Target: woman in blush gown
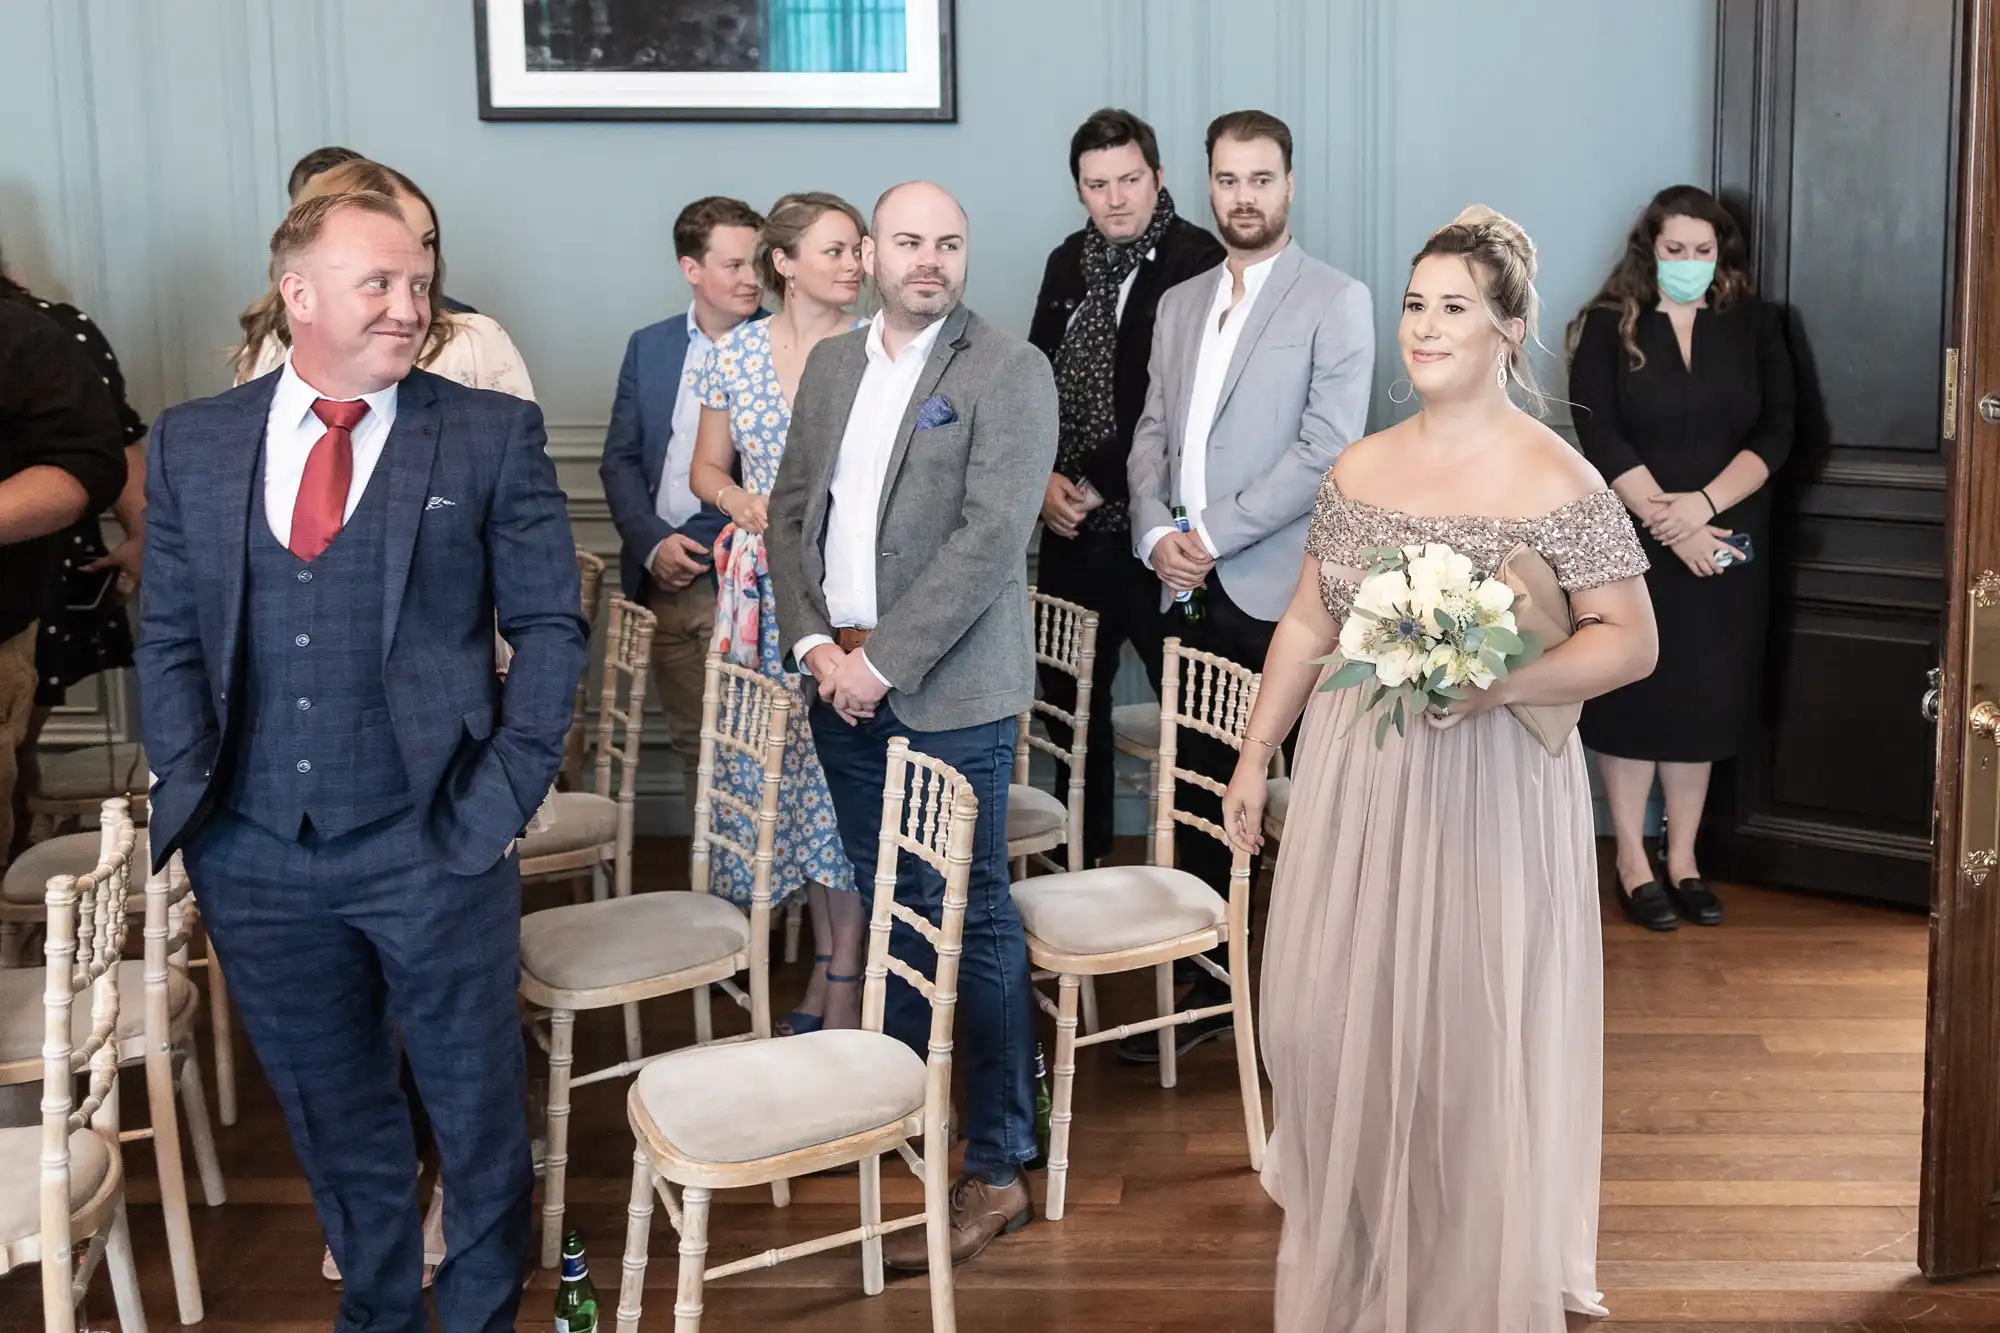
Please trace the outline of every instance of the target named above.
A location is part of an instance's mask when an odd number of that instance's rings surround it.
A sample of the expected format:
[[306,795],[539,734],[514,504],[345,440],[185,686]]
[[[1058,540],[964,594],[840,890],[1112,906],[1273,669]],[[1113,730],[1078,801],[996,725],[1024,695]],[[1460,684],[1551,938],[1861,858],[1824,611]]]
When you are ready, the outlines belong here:
[[[1284,1333],[1561,1333],[1569,1319],[1605,1314],[1594,1282],[1602,1087],[1602,962],[1591,801],[1581,745],[1573,735],[1553,757],[1503,706],[1576,703],[1647,675],[1657,652],[1643,557],[1626,510],[1578,453],[1510,400],[1534,334],[1533,245],[1519,227],[1489,210],[1471,209],[1432,236],[1414,262],[1398,334],[1406,371],[1424,406],[1414,417],[1348,448],[1322,483],[1299,587],[1273,639],[1244,752],[1223,804],[1226,829],[1241,848],[1259,847],[1269,751],[1305,713],[1265,942],[1260,1019],[1276,1114],[1263,1183],[1285,1212],[1277,1270],[1276,1327]],[[1359,581],[1366,547],[1445,542],[1488,572],[1521,543],[1548,560],[1583,626],[1569,640],[1498,683],[1375,743],[1373,720],[1355,726],[1359,690],[1316,691]]]

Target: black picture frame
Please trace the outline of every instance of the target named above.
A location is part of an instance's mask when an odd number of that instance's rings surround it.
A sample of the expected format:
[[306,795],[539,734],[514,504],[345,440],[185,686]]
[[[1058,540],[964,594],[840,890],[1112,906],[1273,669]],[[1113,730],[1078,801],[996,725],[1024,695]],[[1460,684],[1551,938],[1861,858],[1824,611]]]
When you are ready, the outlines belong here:
[[494,122],[687,121],[730,122],[920,123],[955,123],[958,118],[955,61],[955,0],[931,0],[937,6],[939,94],[935,107],[874,107],[772,106],[720,107],[662,104],[654,106],[497,105],[493,102],[491,37],[487,18],[488,0],[473,0],[480,120]]

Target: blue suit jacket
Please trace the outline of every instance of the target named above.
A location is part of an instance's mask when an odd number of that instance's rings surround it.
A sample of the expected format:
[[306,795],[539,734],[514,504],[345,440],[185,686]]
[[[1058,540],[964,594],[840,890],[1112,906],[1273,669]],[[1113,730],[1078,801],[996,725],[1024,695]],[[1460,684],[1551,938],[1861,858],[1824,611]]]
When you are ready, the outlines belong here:
[[[428,841],[454,873],[476,874],[496,862],[542,801],[559,763],[588,649],[570,526],[537,406],[503,393],[467,388],[417,369],[400,386],[395,422],[369,485],[388,487],[387,564],[382,603],[385,682],[395,737]],[[152,856],[160,866],[199,826],[226,788],[243,691],[246,554],[253,485],[279,371],[217,396],[179,405],[159,415],[150,440],[144,586],[137,651],[144,743],[156,780],[151,793]],[[503,689],[494,668],[495,609],[501,633],[515,649]]]
[[[644,604],[651,582],[646,562],[659,542],[677,532],[710,549],[729,520],[720,511],[706,504],[678,530],[657,515],[657,493],[673,428],[673,417],[688,340],[686,313],[640,328],[630,337],[618,382],[600,468],[603,490],[621,541],[621,588],[627,597]],[[760,309],[751,318],[763,318],[766,312]]]

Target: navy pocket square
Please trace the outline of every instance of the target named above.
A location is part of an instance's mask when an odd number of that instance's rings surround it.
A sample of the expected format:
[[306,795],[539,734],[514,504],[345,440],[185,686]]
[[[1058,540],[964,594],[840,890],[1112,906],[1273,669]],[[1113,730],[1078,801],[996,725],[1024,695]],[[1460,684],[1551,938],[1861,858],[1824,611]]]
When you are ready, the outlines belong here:
[[956,422],[957,418],[949,402],[941,395],[932,395],[919,405],[916,416],[914,430],[921,431],[937,428]]

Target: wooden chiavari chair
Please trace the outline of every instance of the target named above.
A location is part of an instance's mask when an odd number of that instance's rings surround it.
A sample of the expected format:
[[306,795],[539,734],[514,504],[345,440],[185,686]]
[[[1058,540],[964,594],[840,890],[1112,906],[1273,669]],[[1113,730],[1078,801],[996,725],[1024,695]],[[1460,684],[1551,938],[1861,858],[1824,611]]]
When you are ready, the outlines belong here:
[[[776,1041],[678,1051],[644,1069],[626,1099],[637,1146],[616,1327],[620,1333],[637,1333],[656,1192],[680,1237],[675,1333],[699,1333],[705,1282],[860,1243],[864,1293],[883,1291],[882,1237],[920,1224],[927,1228],[933,1330],[953,1333],[955,1318],[949,1244],[949,1093],[958,968],[978,801],[960,774],[897,738],[889,747],[861,1029],[817,1031]],[[860,1166],[861,1226],[709,1269],[707,1262],[709,1211],[714,1190],[783,1181],[850,1163]],[[926,995],[933,1008],[927,1060],[882,1031],[891,972]],[[898,859],[914,855],[944,877],[942,919],[935,925],[894,900]],[[924,1183],[925,1211],[886,1223],[881,1219],[881,1154],[896,1151]],[[887,946],[896,920],[923,935],[937,950],[934,980],[890,955]],[[912,1139],[924,1141],[921,1157],[909,1146]]]
[[614,890],[620,897],[629,892],[634,813],[642,737],[644,703],[655,618],[651,611],[620,597],[612,599],[605,643],[592,790],[551,792],[536,820],[518,846],[523,881],[591,876],[591,897],[601,902]]
[[[148,874],[143,902],[144,961],[120,963],[120,991],[126,999],[115,1034],[115,1052],[120,1065],[145,1067],[149,1125],[122,1131],[123,1142],[152,1140],[181,1323],[195,1323],[203,1318],[203,1303],[190,1218],[180,1120],[184,1108],[187,1132],[208,1207],[226,1203],[226,1190],[195,1051],[194,1033],[200,1009],[200,992],[188,974],[190,940],[198,920],[189,882],[177,855],[168,866]],[[31,1081],[39,1074],[39,1060],[18,1031],[0,1035],[0,1086]],[[19,1006],[42,989],[41,969],[0,972],[0,1014]],[[132,840],[131,858],[143,866],[149,854],[143,832]]]
[[[102,807],[102,857],[88,874],[55,876],[46,887],[46,966],[13,974],[40,982],[27,996],[10,996],[0,1016],[9,1034],[27,1030],[42,1084],[41,1125],[0,1129],[0,1273],[31,1262],[40,1264],[45,1333],[77,1333],[80,1305],[100,1262],[107,1266],[121,1330],[145,1333],[146,1325],[127,1219],[118,1104],[121,957],[126,933],[133,836],[128,807],[120,800]],[[82,1103],[75,1102],[76,1079],[87,1072],[88,1086]],[[75,1010],[76,999],[87,991],[92,998],[88,1015]],[[78,1240],[87,1240],[80,1265],[72,1249]]]
[[[717,986],[751,1013],[750,1039],[771,1035],[768,971],[771,881],[786,734],[793,698],[782,684],[710,654],[705,675],[691,891],[630,894],[629,870],[621,871],[614,898],[533,912],[522,923],[522,997],[551,1011],[541,1263],[554,1268],[562,1246],[570,1102],[576,1088],[642,1071],[666,1054],[642,1055],[636,1018],[638,1000],[691,991],[699,1044],[713,1043],[709,987]],[[624,1006],[627,1017],[627,1060],[591,1073],[572,1077],[574,1018],[579,1011]],[[743,860],[754,876],[750,913],[709,892],[712,855],[719,849]],[[714,784],[718,762],[734,754],[761,767],[761,801],[755,808]],[[729,809],[755,829],[755,846],[738,841],[717,828],[717,808]],[[789,1200],[781,1179],[773,1185],[780,1206]],[[747,970],[747,992],[733,979]]]
[[[1057,1031],[1046,1212],[1055,1221],[1064,1211],[1076,1049],[1231,1013],[1251,1167],[1262,1169],[1265,1137],[1252,1014],[1249,962],[1250,854],[1233,849],[1228,898],[1174,864],[1174,825],[1185,824],[1228,845],[1221,826],[1176,808],[1176,786],[1184,782],[1221,796],[1224,784],[1177,765],[1179,732],[1196,731],[1240,750],[1261,679],[1256,673],[1222,658],[1182,647],[1176,638],[1165,644],[1158,757],[1160,777],[1152,864],[1036,877],[1013,885],[1033,965],[1059,977],[1057,1003],[1037,991],[1037,1002],[1055,1018]],[[1153,967],[1160,1017],[1078,1037],[1078,993],[1084,978],[1137,970]],[[1173,963],[1186,958],[1231,987],[1228,1004],[1175,1012]],[[1161,1086],[1170,1089],[1177,1080],[1177,1044],[1163,1035],[1159,1043]],[[1204,956],[1218,944],[1227,944],[1228,967],[1218,968]]]
[[[100,833],[94,830],[57,836],[31,846],[0,876],[0,970],[21,966],[21,946],[30,929],[39,929],[45,920],[44,887],[49,879],[60,874],[83,875],[93,867],[100,850]],[[239,1119],[233,1041],[233,1017],[225,977],[214,955],[212,942],[202,937],[202,957],[190,957],[191,949],[182,951],[179,964],[191,975],[193,969],[205,970],[215,1069],[218,1119],[225,1126],[233,1126]],[[143,867],[149,865],[148,831],[141,827],[136,834],[134,862]],[[185,877],[176,858],[173,873]],[[147,902],[141,900],[133,910],[143,911]]]
[[[1085,768],[1091,689],[1095,665],[1098,615],[1085,607],[1029,589],[1036,662],[1071,677],[1077,690],[1075,711],[1069,713],[1038,697],[1018,719],[1014,775],[1009,792],[1007,827],[1009,861],[1014,863],[1014,878],[1025,878],[1030,858],[1054,871],[1084,869],[1082,828],[1085,812]],[[1063,801],[1029,784],[1030,756],[1036,749],[1069,767],[1067,799]],[[1038,716],[1068,726],[1072,742],[1066,750],[1033,728]],[[1064,848],[1066,864],[1057,864],[1047,853]]]
[[[589,698],[586,673],[578,682],[574,705],[572,726],[566,738],[560,775],[564,789],[576,790],[582,783]],[[602,604],[602,587],[606,566],[604,559],[579,547],[575,551],[579,580],[582,613],[594,634]]]
[[[1030,589],[1036,662],[1070,676],[1075,686],[1076,709],[1069,713],[1038,697],[1018,719],[1014,776],[1010,786],[1007,823],[1009,856],[1013,879],[1026,879],[1031,861],[1052,872],[1084,870],[1085,771],[1091,695],[1095,667],[1098,614],[1082,606]],[[1068,766],[1067,800],[1060,800],[1029,783],[1030,758],[1036,749]],[[1072,742],[1067,751],[1033,728],[1037,716],[1068,726]],[[1085,978],[1082,994],[1084,1025],[1089,1032],[1098,1028],[1097,998],[1093,979]],[[1062,847],[1066,864],[1059,864],[1047,853]]]

